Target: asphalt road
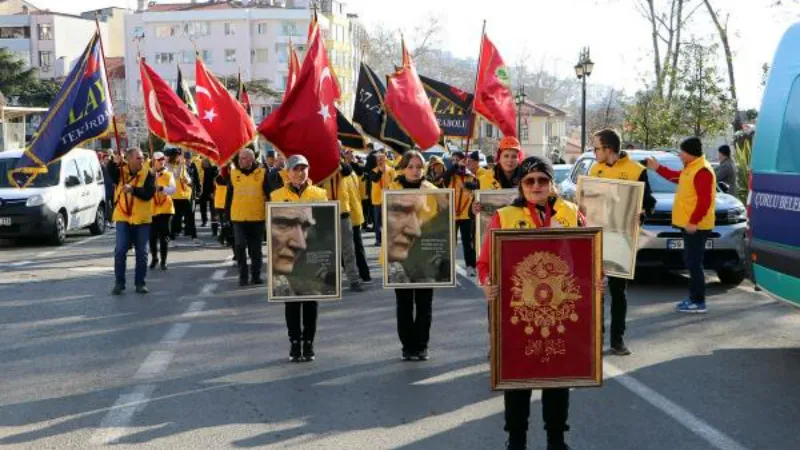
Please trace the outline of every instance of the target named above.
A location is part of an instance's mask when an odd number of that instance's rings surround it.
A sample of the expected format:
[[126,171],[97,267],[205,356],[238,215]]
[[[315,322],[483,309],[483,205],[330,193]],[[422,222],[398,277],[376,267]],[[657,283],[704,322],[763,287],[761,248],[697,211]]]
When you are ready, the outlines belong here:
[[[346,293],[343,301],[321,305],[315,363],[287,364],[288,344],[282,304],[266,304],[265,287],[239,288],[228,250],[214,245],[206,230],[201,230],[202,247],[181,246],[170,253],[170,270],[148,273],[149,295],[111,296],[113,233],[91,239],[88,234],[72,236],[64,248],[0,243],[0,447],[14,449],[82,449],[102,446],[183,449],[241,448],[352,449],[504,449],[502,396],[489,390],[485,304],[474,282],[459,275],[459,287],[435,292],[430,362],[401,362],[396,329],[393,293],[373,284],[366,293]],[[672,308],[685,295],[685,277],[657,272],[630,287],[628,344],[635,354],[628,357],[605,357],[605,387],[572,391],[568,441],[575,449],[653,450],[698,449],[798,449],[797,419],[800,415],[800,311],[777,302],[745,285],[729,290],[710,277],[709,315],[679,316]],[[534,394],[529,448],[544,449],[539,398]],[[376,248],[368,248],[377,272]]]

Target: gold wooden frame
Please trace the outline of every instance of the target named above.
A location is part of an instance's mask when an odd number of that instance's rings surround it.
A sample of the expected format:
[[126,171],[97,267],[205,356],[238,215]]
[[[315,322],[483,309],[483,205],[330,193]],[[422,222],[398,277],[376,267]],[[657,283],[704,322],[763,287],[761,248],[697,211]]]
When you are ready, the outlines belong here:
[[[382,245],[380,250],[383,263],[382,270],[384,288],[404,289],[427,288],[451,288],[457,286],[456,279],[457,276],[455,268],[456,264],[455,219],[454,189],[450,188],[442,189],[411,189],[383,190],[382,217]],[[389,282],[388,242],[388,205],[392,196],[403,195],[444,195],[448,196],[448,213],[449,217],[448,224],[449,228],[450,278],[450,282],[416,283],[393,283]]]
[[590,257],[592,262],[592,272],[595,282],[592,291],[592,320],[594,324],[591,347],[594,360],[592,376],[588,378],[568,378],[525,380],[501,380],[502,360],[500,353],[502,347],[501,298],[491,304],[491,345],[490,350],[491,390],[535,389],[577,387],[598,387],[603,385],[602,348],[603,344],[602,325],[603,316],[602,293],[599,284],[603,276],[602,267],[602,229],[595,227],[575,228],[518,229],[490,230],[493,248],[492,263],[492,285],[497,286],[498,292],[502,292],[503,280],[499,278],[500,263],[503,257],[500,250],[502,241],[510,241],[592,239],[593,253]]
[[[268,278],[267,291],[267,302],[281,303],[301,301],[334,301],[342,299],[341,276],[341,266],[340,262],[342,257],[341,244],[341,225],[339,207],[339,202],[333,201],[327,201],[323,202],[267,202],[266,228],[267,232],[267,250],[266,254]],[[271,257],[272,250],[271,227],[272,210],[276,208],[296,208],[299,207],[324,208],[332,208],[334,215],[334,228],[333,233],[335,234],[334,263],[336,278],[336,294],[331,294],[304,296],[277,296],[273,295],[274,280]]]
[[[498,197],[502,195],[510,195],[519,196],[519,190],[511,188],[509,189],[487,190],[481,190],[475,191],[475,202],[482,203],[484,202],[483,197]],[[483,209],[475,216],[475,248],[476,258],[480,257],[480,253],[483,243],[484,231],[481,226],[481,220],[484,214]]]
[[[631,196],[636,202],[634,209],[627,209],[618,208],[623,215],[625,223],[634,223],[633,236],[626,234],[632,245],[631,252],[626,258],[630,268],[630,272],[615,270],[608,262],[611,258],[608,252],[619,247],[609,242],[605,242],[603,258],[603,264],[606,275],[626,279],[634,279],[638,249],[638,243],[641,230],[640,218],[645,188],[645,183],[638,181],[632,181],[583,176],[579,176],[576,190],[576,201],[582,212],[589,204],[583,196],[584,188],[587,184],[604,185],[612,185],[635,191]],[[609,227],[607,223],[593,223],[589,225],[602,227],[604,231],[604,240],[608,240],[605,232]],[[612,219],[612,214],[604,214],[603,216],[607,221]]]

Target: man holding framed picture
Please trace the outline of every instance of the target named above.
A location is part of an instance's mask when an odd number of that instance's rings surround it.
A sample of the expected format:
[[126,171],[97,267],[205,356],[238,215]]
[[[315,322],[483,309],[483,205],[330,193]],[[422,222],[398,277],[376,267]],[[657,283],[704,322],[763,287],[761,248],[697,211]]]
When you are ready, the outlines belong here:
[[[643,182],[645,186],[641,222],[644,222],[644,217],[654,210],[656,202],[648,181],[646,167],[630,159],[627,153],[620,150],[621,140],[617,132],[611,129],[605,129],[595,133],[593,137],[593,143],[596,162],[589,171],[589,177]],[[625,346],[624,335],[626,327],[627,301],[626,295],[627,279],[609,276],[608,283],[611,299],[610,350],[612,354],[623,356],[630,355],[631,351]]]

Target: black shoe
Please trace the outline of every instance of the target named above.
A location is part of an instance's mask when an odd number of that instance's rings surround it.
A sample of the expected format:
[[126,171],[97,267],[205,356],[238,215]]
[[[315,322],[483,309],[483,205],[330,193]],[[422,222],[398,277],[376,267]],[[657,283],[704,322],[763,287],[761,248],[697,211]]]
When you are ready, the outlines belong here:
[[155,269],[158,263],[158,259],[154,258],[151,261],[150,266],[149,264],[149,269]]
[[508,441],[506,443],[506,450],[527,450],[527,432],[518,433],[510,433]]
[[430,357],[426,348],[422,350],[418,351],[415,354],[416,359],[420,361],[427,361],[431,358]]
[[350,290],[356,292],[363,292],[364,290],[363,286],[362,286],[361,282],[360,282],[357,281],[350,284]]
[[314,361],[315,357],[314,347],[312,341],[303,341],[303,357],[304,361],[309,362]]
[[239,280],[239,285],[243,287],[248,285],[248,278],[246,277],[240,277]]
[[168,270],[168,267],[166,263],[164,262],[162,262],[160,266],[161,270],[164,271]]
[[202,227],[206,227],[207,226],[207,222],[202,222],[200,226]]
[[149,293],[149,289],[145,286],[143,285],[141,286],[137,286],[135,290],[136,293],[141,294],[145,294]]
[[251,284],[256,285],[260,285],[264,284],[264,281],[259,277],[261,276],[253,276],[251,282]]
[[412,361],[414,357],[414,354],[411,352],[407,350],[403,350],[402,353],[402,360],[405,361]]
[[626,356],[631,355],[632,352],[627,348],[622,338],[616,339],[611,343],[610,348],[610,353],[613,355],[622,356]]
[[112,289],[111,294],[116,296],[120,295],[124,292],[125,288],[122,286],[117,285]]
[[301,341],[291,341],[290,348],[289,362],[301,362]]
[[366,278],[368,279],[363,279],[362,278],[361,283],[365,285],[369,285],[373,284],[373,282],[372,278]]

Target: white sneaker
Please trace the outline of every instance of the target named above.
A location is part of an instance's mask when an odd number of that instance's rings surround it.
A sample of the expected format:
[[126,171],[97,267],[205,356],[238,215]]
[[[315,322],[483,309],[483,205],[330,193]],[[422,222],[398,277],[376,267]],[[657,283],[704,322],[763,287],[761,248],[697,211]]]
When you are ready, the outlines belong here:
[[471,277],[475,277],[476,275],[476,271],[474,267],[468,267],[466,271],[468,276]]

